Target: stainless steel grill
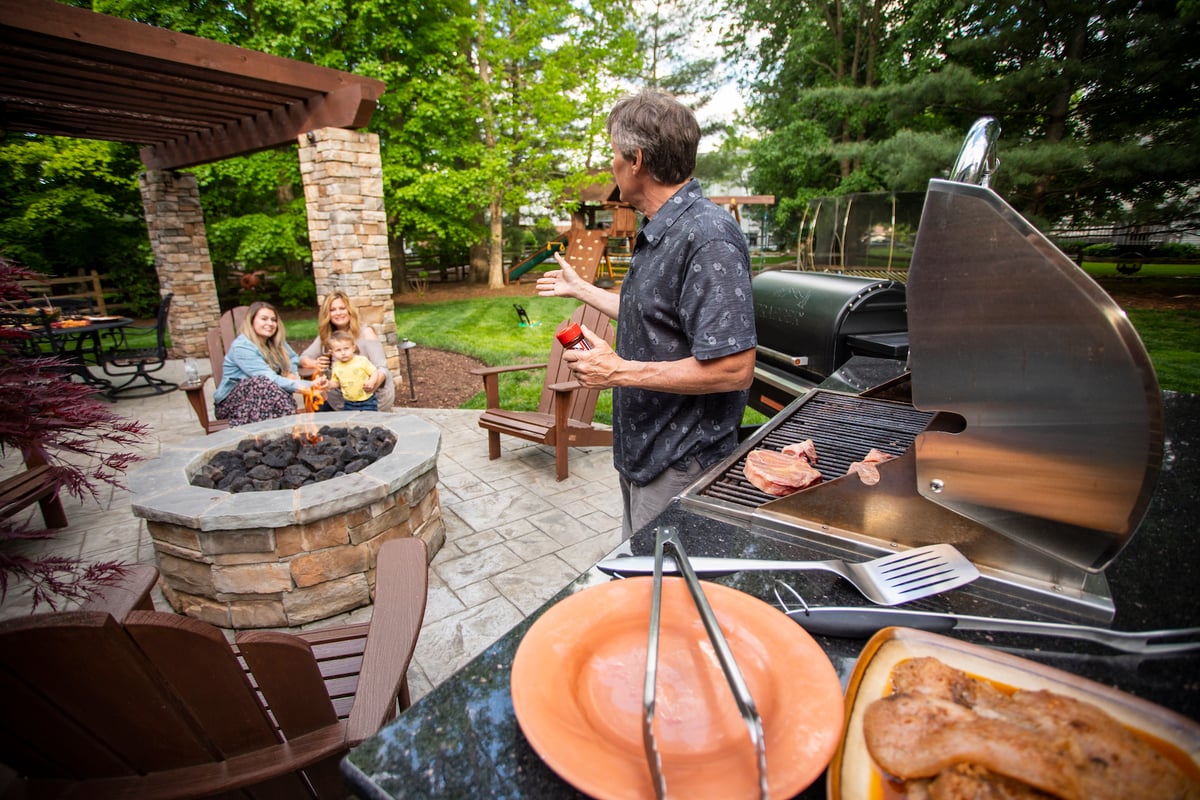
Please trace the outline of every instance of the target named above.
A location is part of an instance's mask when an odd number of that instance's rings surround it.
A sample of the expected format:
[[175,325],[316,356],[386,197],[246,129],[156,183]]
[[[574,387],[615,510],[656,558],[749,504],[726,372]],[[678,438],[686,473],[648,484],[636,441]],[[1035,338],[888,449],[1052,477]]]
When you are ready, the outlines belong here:
[[[743,524],[764,536],[800,541],[836,556],[877,556],[901,547],[951,543],[977,565],[983,577],[967,590],[1047,608],[1080,621],[1107,622],[1115,613],[1104,570],[1133,536],[1149,505],[1163,458],[1163,402],[1148,355],[1124,313],[1086,274],[989,188],[959,182],[934,180],[929,185],[905,293],[907,328],[881,326],[901,305],[881,291],[879,308],[831,315],[830,309],[857,309],[855,302],[841,303],[835,287],[797,273],[776,276],[758,291],[768,300],[760,343],[785,353],[809,353],[807,368],[836,340],[847,353],[854,337],[869,335],[873,346],[905,339],[907,373],[877,381],[864,393],[832,372],[813,390],[777,383],[801,393],[728,459],[709,470],[681,495],[682,504],[704,514]],[[779,499],[757,491],[743,476],[746,455],[757,446],[775,449],[810,438],[816,443],[822,482]],[[874,447],[899,457],[879,465],[880,483],[868,486],[844,471]],[[840,371],[848,366],[835,354],[824,362]]]

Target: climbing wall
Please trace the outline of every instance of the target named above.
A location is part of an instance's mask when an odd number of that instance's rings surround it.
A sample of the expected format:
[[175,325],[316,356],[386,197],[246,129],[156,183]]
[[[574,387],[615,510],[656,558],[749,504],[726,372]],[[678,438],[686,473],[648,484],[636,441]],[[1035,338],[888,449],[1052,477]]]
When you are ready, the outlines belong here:
[[569,241],[565,258],[575,271],[589,283],[594,282],[607,245],[608,231],[601,229],[587,229],[573,228],[570,232]]

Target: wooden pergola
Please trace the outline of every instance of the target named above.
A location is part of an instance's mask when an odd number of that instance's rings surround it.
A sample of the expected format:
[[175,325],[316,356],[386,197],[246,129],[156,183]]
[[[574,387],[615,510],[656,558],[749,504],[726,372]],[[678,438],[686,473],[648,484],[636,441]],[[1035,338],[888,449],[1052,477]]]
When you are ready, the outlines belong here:
[[228,45],[47,0],[0,0],[0,128],[11,131],[126,142],[142,146],[141,159],[148,169],[176,169],[293,143],[301,133],[327,127],[355,129],[365,127],[385,86],[382,81]]
[[[298,145],[318,297],[338,289],[355,296],[366,319],[378,326],[391,368],[398,366],[378,137],[359,130],[368,124],[385,84],[379,80],[233,46],[48,0],[0,0],[0,130],[137,144],[146,172],[138,178],[162,294],[174,293],[169,323],[176,356],[205,356],[205,336],[220,314],[195,177],[179,169],[287,145]],[[358,219],[352,234],[336,221]]]

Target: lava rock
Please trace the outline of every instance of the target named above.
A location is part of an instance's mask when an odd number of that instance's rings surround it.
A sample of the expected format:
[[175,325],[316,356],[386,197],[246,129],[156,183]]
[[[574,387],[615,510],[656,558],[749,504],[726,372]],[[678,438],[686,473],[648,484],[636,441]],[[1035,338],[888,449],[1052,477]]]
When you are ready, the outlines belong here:
[[339,465],[339,461],[337,456],[318,453],[302,453],[298,461],[314,472],[318,472],[327,467]]
[[280,482],[281,488],[290,489],[295,489],[312,481],[314,476],[313,472],[302,464],[290,464],[284,470]]
[[358,471],[392,452],[396,443],[396,436],[386,428],[341,427],[324,424],[319,430],[319,441],[310,441],[304,436],[283,435],[267,439],[253,437],[241,440],[233,449],[215,452],[206,464],[200,466],[191,479],[191,485],[231,492],[291,489]]
[[282,474],[282,470],[270,467],[260,464],[248,470],[247,474],[252,480],[259,481],[274,481],[279,479]]

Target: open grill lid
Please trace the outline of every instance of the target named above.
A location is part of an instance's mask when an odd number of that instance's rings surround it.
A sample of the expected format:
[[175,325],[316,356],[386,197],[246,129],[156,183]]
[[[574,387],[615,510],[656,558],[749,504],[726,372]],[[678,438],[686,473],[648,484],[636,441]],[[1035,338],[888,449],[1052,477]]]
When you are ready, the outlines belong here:
[[966,423],[961,433],[926,431],[915,440],[917,488],[923,497],[1019,542],[1087,570],[1102,570],[1129,540],[1146,512],[1157,480],[1163,453],[1163,412],[1161,394],[1148,354],[1125,314],[1097,284],[989,188],[936,179],[930,182],[908,277],[909,360],[913,405],[921,410],[957,413]]

